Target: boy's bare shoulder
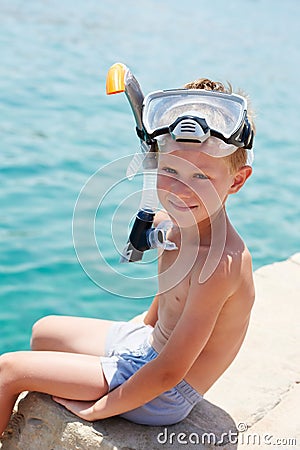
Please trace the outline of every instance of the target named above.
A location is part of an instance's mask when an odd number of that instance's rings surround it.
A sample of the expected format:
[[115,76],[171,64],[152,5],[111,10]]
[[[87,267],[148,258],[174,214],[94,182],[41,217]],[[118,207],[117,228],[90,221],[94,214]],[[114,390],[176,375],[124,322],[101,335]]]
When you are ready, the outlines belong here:
[[[211,273],[206,276],[204,283],[205,284],[219,287],[224,293],[224,297],[229,298],[239,291],[243,291],[243,298],[247,298],[252,302],[254,298],[253,269],[252,268],[252,258],[249,250],[242,239],[233,227],[228,234],[227,240],[223,250],[219,256],[219,259],[214,261],[211,267]],[[201,286],[201,274],[209,257],[209,249],[204,249],[199,251],[199,257],[197,262],[193,268],[191,275],[191,283],[197,291]]]

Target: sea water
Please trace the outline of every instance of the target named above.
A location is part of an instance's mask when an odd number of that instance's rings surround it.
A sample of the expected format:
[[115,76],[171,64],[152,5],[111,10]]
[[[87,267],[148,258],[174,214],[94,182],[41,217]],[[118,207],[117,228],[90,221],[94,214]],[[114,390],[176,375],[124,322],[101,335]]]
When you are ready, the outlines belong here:
[[300,3],[295,0],[226,0],[201,1],[153,0],[100,2],[96,0],[59,0],[44,1],[0,0],[0,162],[0,202],[1,210],[0,245],[0,352],[29,348],[30,328],[35,321],[46,314],[66,314],[125,320],[149,307],[157,285],[155,256],[150,251],[142,264],[119,264],[120,251],[126,242],[130,223],[140,200],[141,176],[129,182],[125,176],[129,156],[138,150],[133,118],[124,95],[106,97],[105,80],[108,68],[117,61],[125,63],[137,77],[145,93],[159,89],[183,86],[185,82],[205,76],[222,81],[230,81],[235,89],[242,88],[250,95],[256,115],[257,132],[253,175],[242,190],[229,200],[228,213],[252,253],[254,268],[286,258],[299,250],[300,193],[299,140],[300,75],[299,28]]

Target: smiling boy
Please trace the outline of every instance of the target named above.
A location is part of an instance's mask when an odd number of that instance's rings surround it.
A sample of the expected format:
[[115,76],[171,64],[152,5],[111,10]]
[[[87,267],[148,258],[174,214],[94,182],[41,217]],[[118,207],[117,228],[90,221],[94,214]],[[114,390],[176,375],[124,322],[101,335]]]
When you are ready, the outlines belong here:
[[[35,390],[53,395],[55,400],[82,418],[91,421],[118,415],[137,423],[152,425],[169,425],[184,419],[231,363],[239,351],[246,333],[254,298],[251,257],[247,247],[230,222],[226,212],[226,201],[229,195],[237,193],[252,173],[247,157],[252,145],[254,127],[247,117],[246,100],[225,90],[223,85],[201,80],[192,86],[192,94],[187,94],[189,90],[181,90],[179,104],[177,92],[150,96],[145,111],[145,130],[156,140],[159,151],[157,187],[160,201],[164,209],[155,216],[155,225],[168,218],[174,223],[168,234],[168,239],[177,245],[173,251],[160,250],[158,266],[159,289],[142,323],[110,321],[70,317],[46,317],[37,322],[33,329],[32,352],[17,352],[0,356],[0,433],[4,430],[17,395],[24,390]],[[153,99],[163,103],[154,105],[159,123],[155,124],[155,115],[151,116],[151,103]],[[166,111],[168,116],[168,124],[162,120]]]

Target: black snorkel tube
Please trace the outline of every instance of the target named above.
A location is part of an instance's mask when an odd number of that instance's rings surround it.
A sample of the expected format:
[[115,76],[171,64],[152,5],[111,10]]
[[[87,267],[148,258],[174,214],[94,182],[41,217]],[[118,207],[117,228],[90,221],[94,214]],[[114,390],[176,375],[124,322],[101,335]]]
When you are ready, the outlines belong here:
[[[157,206],[156,185],[156,177],[157,159],[153,143],[146,138],[143,128],[142,119],[142,108],[144,96],[137,80],[126,66],[121,63],[115,63],[108,71],[106,83],[106,93],[110,95],[118,93],[125,92],[127,98],[131,107],[136,123],[136,130],[140,139],[141,153],[134,158],[127,172],[128,178],[133,177],[142,161],[144,170],[143,193],[138,212],[126,245],[121,256],[121,262],[136,262],[142,259],[144,251],[154,247],[162,246],[165,239],[164,229],[156,229],[152,227],[153,222]],[[139,156],[142,155],[142,160]]]

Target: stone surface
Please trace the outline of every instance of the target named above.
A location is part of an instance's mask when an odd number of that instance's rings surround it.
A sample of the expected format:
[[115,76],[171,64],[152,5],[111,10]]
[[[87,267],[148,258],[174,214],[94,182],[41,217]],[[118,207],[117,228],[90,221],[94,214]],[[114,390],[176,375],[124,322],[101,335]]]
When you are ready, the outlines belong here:
[[299,416],[300,394],[300,385],[296,384],[290,390],[275,407],[271,410],[259,421],[254,424],[246,433],[241,436],[241,443],[248,444],[252,450],[261,450],[264,448],[273,448],[295,450],[300,449],[300,425]]
[[[271,430],[276,431],[278,437],[297,438],[297,446],[283,447],[278,448],[300,448],[300,438],[296,431],[300,429],[300,417],[293,398],[298,393],[300,353],[300,330],[299,323],[300,301],[300,252],[285,261],[262,267],[255,272],[254,276],[256,291],[256,299],[247,336],[243,346],[235,361],[206,395],[206,399],[225,409],[233,418],[238,428],[242,429],[247,427],[249,433],[254,432],[260,423],[260,433],[267,433]],[[266,444],[259,448],[277,448]],[[245,448],[241,444],[238,448]]]
[[[300,450],[300,417],[298,413],[300,396],[299,373],[300,351],[299,303],[300,297],[300,252],[286,261],[262,267],[255,272],[256,300],[246,340],[239,354],[233,364],[206,395],[206,399],[197,406],[186,420],[172,427],[146,427],[134,424],[118,418],[108,419],[91,424],[80,420],[52,401],[49,396],[35,393],[31,393],[20,402],[18,410],[13,416],[1,450],[43,450],[96,449],[133,450],[182,449],[208,449],[219,448],[229,450],[248,448],[252,450],[275,449]],[[241,432],[238,439],[236,433],[236,427]],[[225,444],[224,437],[230,442]]]
[[167,427],[148,427],[132,423],[120,418],[113,418],[91,423],[80,420],[52,400],[50,396],[37,393],[30,393],[19,402],[18,409],[13,416],[3,439],[2,450],[65,450],[69,449],[92,450],[99,448],[105,450],[143,450],[174,449],[183,447],[187,449],[194,449],[197,442],[197,449],[201,450],[215,448],[214,443],[219,443],[218,448],[226,450],[236,450],[236,445],[225,444],[230,433],[236,433],[236,428],[234,422],[226,412],[205,400],[196,406],[188,418],[179,424]]

